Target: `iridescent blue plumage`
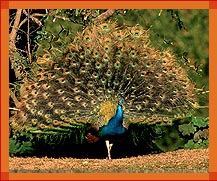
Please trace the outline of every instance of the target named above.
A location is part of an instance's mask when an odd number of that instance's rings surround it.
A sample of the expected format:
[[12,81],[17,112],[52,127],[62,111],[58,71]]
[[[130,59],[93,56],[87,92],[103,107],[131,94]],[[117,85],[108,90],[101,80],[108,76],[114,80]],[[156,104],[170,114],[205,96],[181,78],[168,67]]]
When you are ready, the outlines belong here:
[[104,126],[100,129],[99,134],[100,137],[109,136],[113,136],[123,134],[127,131],[126,130],[123,126],[123,118],[124,112],[121,104],[119,103],[118,107],[117,105],[116,113],[109,121],[107,125]]

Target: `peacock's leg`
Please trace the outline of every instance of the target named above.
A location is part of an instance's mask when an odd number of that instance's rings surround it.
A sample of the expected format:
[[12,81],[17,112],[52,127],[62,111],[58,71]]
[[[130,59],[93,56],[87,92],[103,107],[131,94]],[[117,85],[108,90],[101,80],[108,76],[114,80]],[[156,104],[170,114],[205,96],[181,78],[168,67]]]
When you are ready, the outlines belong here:
[[109,140],[104,141],[106,142],[106,145],[108,153],[108,159],[111,159],[110,151],[113,145],[112,142],[110,145]]

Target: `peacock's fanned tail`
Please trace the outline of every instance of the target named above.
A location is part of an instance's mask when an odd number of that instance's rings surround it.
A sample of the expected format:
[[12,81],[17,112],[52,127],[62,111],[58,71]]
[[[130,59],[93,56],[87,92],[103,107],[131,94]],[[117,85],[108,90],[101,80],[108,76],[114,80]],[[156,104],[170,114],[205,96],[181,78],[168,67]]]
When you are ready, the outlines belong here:
[[[58,59],[53,60],[43,65],[34,81],[27,81],[21,91],[22,102],[19,108],[20,112],[11,119],[15,128],[17,126],[21,129],[27,127],[33,130],[43,129],[50,130],[64,130],[72,128],[79,124],[88,123],[93,126],[100,127],[104,125],[114,114],[118,100],[124,98],[124,121],[128,123],[138,121],[146,121],[150,119],[159,119],[159,121],[167,120],[168,117],[192,111],[197,100],[194,91],[194,85],[189,79],[185,70],[179,64],[176,57],[169,50],[160,51],[152,46],[149,37],[149,32],[138,25],[133,27],[122,26],[120,27],[114,22],[88,26],[83,32],[79,32],[71,43]],[[43,56],[46,60],[47,55]]]

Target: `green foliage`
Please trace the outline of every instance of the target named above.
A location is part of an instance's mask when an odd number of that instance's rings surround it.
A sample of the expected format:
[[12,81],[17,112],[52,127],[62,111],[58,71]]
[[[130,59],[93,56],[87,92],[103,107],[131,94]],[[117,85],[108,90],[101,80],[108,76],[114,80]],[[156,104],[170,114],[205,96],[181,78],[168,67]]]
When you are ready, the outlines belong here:
[[[182,134],[184,136],[188,135],[189,137],[191,134],[196,135],[200,135],[201,133],[206,134],[205,132],[201,132],[201,130],[199,129],[208,128],[209,125],[208,118],[198,117],[192,117],[190,120],[191,122],[187,124],[185,124],[179,125],[179,130]],[[205,138],[207,137],[203,136],[201,136]]]
[[208,131],[209,125],[208,118],[200,117],[192,117],[191,120],[192,121],[188,124],[184,124],[179,126],[179,130],[182,134],[184,136],[188,135],[189,136],[190,136],[188,141],[184,146],[184,148],[188,149],[199,148],[206,148],[208,147],[209,139],[209,129]]
[[182,134],[183,136],[187,135],[191,136],[189,135],[192,134],[196,131],[196,127],[194,127],[192,123],[187,124],[179,125],[179,130]]
[[69,154],[76,146],[74,145],[78,145],[83,144],[85,135],[85,131],[86,130],[81,127],[64,133],[62,132],[47,132],[39,131],[27,132],[13,133],[10,139],[10,143],[9,150],[10,156],[24,156],[43,155],[57,155],[62,153],[64,155],[65,153]]
[[130,135],[130,139],[132,139],[133,143],[137,145],[143,145],[143,149],[147,152],[153,152],[158,151],[156,152],[166,151],[170,151],[175,150],[179,148],[182,148],[186,142],[187,142],[185,138],[180,137],[180,133],[178,130],[176,125],[172,124],[173,125],[157,123],[153,124],[145,123],[133,123],[135,124],[131,124],[129,129]]
[[199,128],[203,128],[208,126],[209,125],[208,118],[198,117],[193,117],[192,120],[193,125],[197,126]]
[[155,138],[153,141],[161,151],[171,151],[175,150],[179,148],[182,148],[186,142],[186,140],[184,138],[180,137],[180,133],[179,132],[176,128],[175,126],[163,126],[160,128],[164,130],[161,132],[165,133],[163,134],[158,138]]
[[[208,147],[209,139],[208,122],[208,118],[198,117],[188,117],[190,118],[186,119],[182,122],[181,119],[178,123],[176,119],[172,122],[176,124],[174,124],[170,127],[165,127],[161,128],[165,131],[159,131],[158,129],[157,133],[163,133],[160,137],[155,139],[154,142],[158,147],[160,150],[165,151],[174,150],[180,148],[191,149],[202,148],[206,148]],[[159,126],[156,128],[159,129]]]
[[[45,60],[54,60],[58,58],[63,52],[65,48],[69,46],[69,45],[72,41],[74,37],[77,32],[78,31],[82,29],[82,26],[78,24],[69,21],[65,21],[62,19],[56,19],[52,16],[48,16],[46,20],[45,21],[45,26],[43,26],[42,30],[37,32],[38,35],[35,37],[35,41],[37,44],[37,50],[35,54],[36,59],[40,58],[41,57],[45,58]],[[44,57],[43,57],[46,53],[47,55],[48,56]],[[62,41],[59,40],[62,39]]]
[[197,140],[199,141],[195,143],[193,140],[189,140],[184,146],[185,149],[194,149],[203,148],[207,148],[209,145],[209,140],[208,139],[204,140],[200,139],[201,140]]
[[190,114],[188,117],[180,118],[175,118],[171,120],[172,124],[159,123],[151,124],[145,122],[143,123],[136,123],[130,126],[129,130],[131,134],[131,138],[133,139],[133,143],[137,145],[147,145],[142,149],[146,149],[146,151],[169,151],[175,150],[181,148],[189,149],[202,148],[207,148],[208,146],[209,133],[208,130],[208,118],[204,117],[192,117]]
[[32,143],[29,141],[24,142],[26,141],[18,142],[20,141],[16,140],[11,138],[9,141],[9,150],[10,156],[27,156],[32,155],[32,154],[34,150],[33,146],[32,148]]

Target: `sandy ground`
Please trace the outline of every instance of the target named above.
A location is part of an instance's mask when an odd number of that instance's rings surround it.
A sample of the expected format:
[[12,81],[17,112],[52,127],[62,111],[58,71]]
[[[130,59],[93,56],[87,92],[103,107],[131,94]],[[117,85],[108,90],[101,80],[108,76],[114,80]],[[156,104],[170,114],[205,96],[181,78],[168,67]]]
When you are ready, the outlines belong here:
[[134,157],[117,159],[107,160],[109,159],[86,159],[64,158],[58,158],[60,159],[44,157],[40,158],[32,157],[25,157],[27,158],[17,157],[9,158],[9,166],[10,172],[37,172],[56,173],[54,172],[85,173],[89,172],[96,173],[100,173],[104,172],[109,173],[132,173],[163,172],[204,172],[202,173],[208,172],[209,162],[209,154],[208,149],[198,149],[194,150],[177,150],[175,151],[157,154],[152,154]]

